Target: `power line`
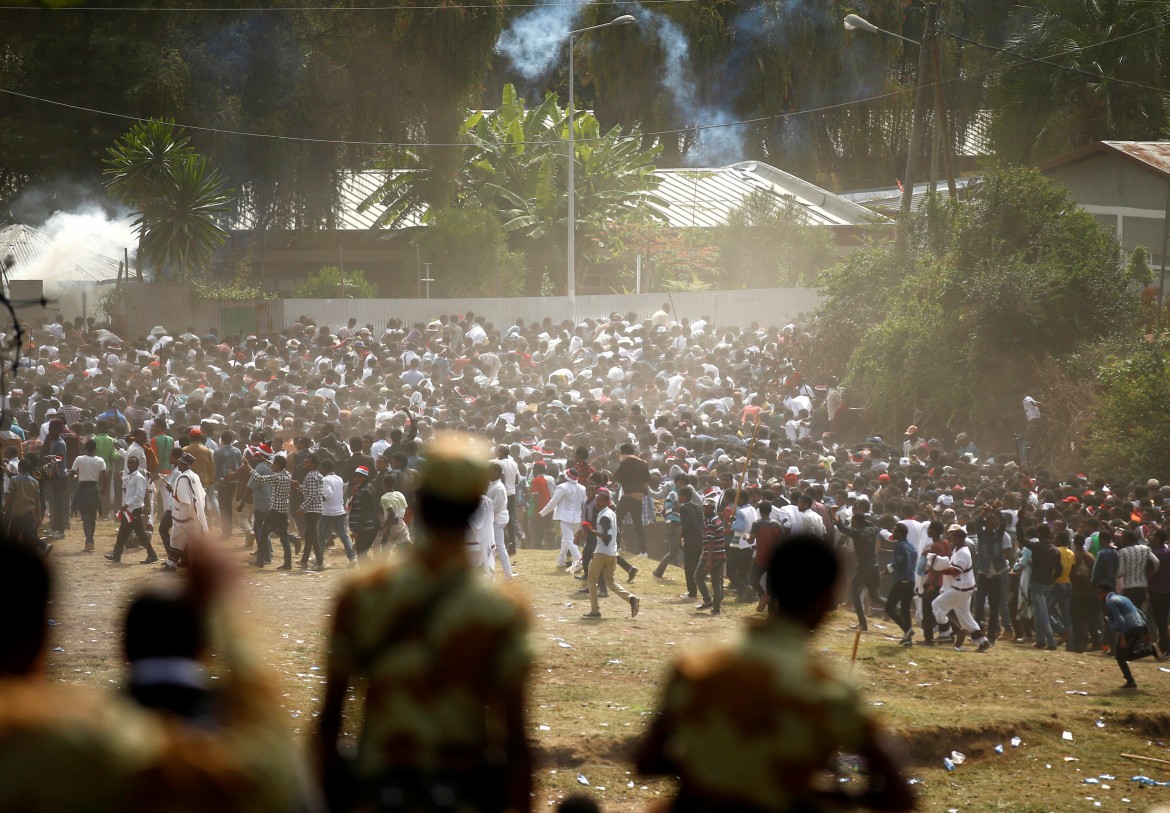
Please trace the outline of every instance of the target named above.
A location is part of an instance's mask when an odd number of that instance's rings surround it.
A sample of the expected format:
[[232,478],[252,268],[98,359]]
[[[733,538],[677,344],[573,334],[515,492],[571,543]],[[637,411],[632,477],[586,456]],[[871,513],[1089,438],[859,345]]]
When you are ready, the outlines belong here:
[[[659,137],[700,133],[704,131],[758,124],[819,113],[877,102],[908,94],[915,89],[907,87],[888,92],[832,104],[726,122],[693,125],[680,128],[639,133],[639,137]],[[416,142],[392,142],[318,138],[226,129],[197,125],[176,123],[175,126],[188,130],[213,134],[301,143],[406,149],[443,148],[466,148],[468,143]],[[964,38],[944,31],[947,35],[964,42],[1004,53],[1023,60],[1039,62],[1063,69],[1084,73],[1097,79],[1111,79],[1102,75],[1064,67],[1049,60],[1138,36],[1169,26],[1166,22],[1138,31],[1041,57],[1031,57]],[[36,96],[0,87],[0,94],[67,109],[142,123],[161,120],[103,110]],[[944,79],[941,83],[927,82],[926,88],[982,78],[996,72],[1000,68],[992,68],[975,74]],[[1117,79],[1116,81],[1160,93],[1168,90]],[[582,143],[604,141],[605,136],[575,139]],[[509,142],[513,146],[539,145],[547,142]],[[694,0],[667,0],[671,2],[690,2]]]
[[[954,39],[977,47],[1006,55],[1025,63],[1038,63],[1068,72],[1086,76],[1098,80],[1112,82],[1161,94],[1170,93],[1170,89],[1158,87],[1061,64],[1051,61],[1052,57],[1046,58],[1030,57],[1008,49],[978,42],[944,30],[943,34]],[[1168,26],[1170,21],[1130,34],[1080,48],[1072,49],[1056,56],[1063,56],[1083,51],[1090,47],[1095,47],[1114,41],[1147,33]]]
[[90,12],[128,12],[194,13],[319,12],[372,12],[472,10],[481,9],[520,8],[526,9],[569,7],[583,9],[595,6],[620,5],[667,5],[693,3],[699,0],[583,0],[579,2],[484,3],[449,5],[372,6],[281,7],[276,6],[252,7],[214,7],[206,6],[172,7],[147,6],[137,7],[115,6],[70,6],[55,8],[40,6],[0,6],[0,11],[37,11],[56,12],[67,11]]

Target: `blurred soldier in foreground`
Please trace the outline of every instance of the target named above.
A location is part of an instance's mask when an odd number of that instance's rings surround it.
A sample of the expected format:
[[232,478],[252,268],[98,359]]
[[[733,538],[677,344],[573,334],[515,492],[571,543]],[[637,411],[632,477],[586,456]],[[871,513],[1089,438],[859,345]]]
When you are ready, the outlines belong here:
[[[438,435],[426,452],[416,501],[421,533],[408,557],[361,574],[342,592],[335,614],[329,649],[328,682],[316,740],[318,764],[333,811],[356,810],[405,811],[436,810],[527,813],[530,808],[531,769],[525,719],[525,689],[531,664],[526,613],[519,601],[494,586],[471,569],[465,545],[468,523],[488,485],[488,449],[461,435]],[[343,759],[338,750],[343,704],[352,683],[365,685],[365,706],[354,717],[362,721],[353,760]]]
[[[202,729],[141,708],[116,696],[47,683],[45,674],[50,576],[46,565],[31,547],[0,539],[0,556],[6,564],[0,572],[0,617],[5,618],[5,633],[0,639],[0,811],[78,812],[132,811],[278,813],[300,807],[298,780],[290,737],[277,704],[278,693],[266,682],[257,664],[247,660],[228,637],[219,651],[223,677],[219,684],[223,712],[217,730]],[[226,580],[210,555],[192,559],[189,593],[204,618],[212,615]]]
[[[913,810],[915,799],[855,688],[820,665],[809,652],[809,637],[833,607],[838,565],[834,552],[820,538],[798,535],[778,546],[768,568],[769,618],[753,625],[730,645],[682,657],[670,676],[656,717],[637,754],[637,769],[645,775],[678,775],[681,784],[670,809],[684,813],[719,810],[728,813],[803,813],[834,809],[835,803],[891,811]],[[814,781],[839,749],[865,757],[869,768],[868,789],[861,797],[847,797],[837,789],[818,790]]]

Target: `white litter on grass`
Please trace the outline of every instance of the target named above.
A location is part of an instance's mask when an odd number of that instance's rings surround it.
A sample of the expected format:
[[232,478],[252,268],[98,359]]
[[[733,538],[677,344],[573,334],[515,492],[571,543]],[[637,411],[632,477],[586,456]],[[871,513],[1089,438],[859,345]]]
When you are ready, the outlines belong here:
[[1022,744],[1022,740],[1018,736],[1011,738],[1011,744],[1013,748],[1018,748]]
[[1096,723],[1096,727],[1099,728],[1103,728],[1105,727],[1105,723],[1101,720],[1097,720]]
[[1166,673],[1170,673],[1170,668],[1162,667],[1158,667],[1160,671]]
[[627,787],[632,789],[635,787],[635,783],[632,781],[627,782]]
[[577,774],[577,782],[582,785],[589,786],[590,784],[589,780],[582,774]]
[[1068,741],[1073,741],[1073,736],[1072,732],[1065,730],[1062,734],[1062,739]]
[[539,725],[537,730],[544,731],[551,731],[551,727],[547,725]]
[[57,646],[59,647],[55,647],[51,650],[54,652],[58,652],[62,653],[66,651],[63,647]]
[[624,662],[620,659],[609,659],[611,660],[607,660],[607,664],[616,665],[624,664],[622,663]]
[[956,751],[951,751],[951,759],[956,765],[960,765],[964,763],[966,758],[965,755],[960,752]]
[[1087,696],[1090,694],[1085,691],[1070,690],[1065,693],[1069,695]]
[[1073,757],[1069,756],[1067,756],[1063,758],[1065,762],[1075,762],[1079,761],[1078,758]]

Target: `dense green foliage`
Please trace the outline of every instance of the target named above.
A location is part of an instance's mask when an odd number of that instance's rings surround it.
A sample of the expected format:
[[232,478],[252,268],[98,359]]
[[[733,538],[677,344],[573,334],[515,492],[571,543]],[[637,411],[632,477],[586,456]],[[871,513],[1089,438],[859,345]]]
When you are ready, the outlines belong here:
[[366,279],[364,271],[357,269],[346,269],[343,275],[339,267],[329,266],[320,269],[309,276],[294,292],[295,298],[316,299],[328,299],[345,298],[364,299],[373,298],[378,295],[375,286]]
[[1037,380],[1037,366],[1046,359],[1063,357],[1106,336],[1131,329],[1137,302],[1115,240],[1073,204],[1067,193],[1033,170],[1001,170],[990,174],[969,198],[958,204],[937,199],[913,221],[905,257],[894,246],[879,246],[849,257],[821,279],[828,301],[819,316],[817,331],[825,340],[823,362],[847,371],[849,389],[867,406],[867,422],[890,433],[912,423],[929,426],[931,432],[966,429],[983,431],[1002,439],[1022,422],[1021,400]]
[[430,287],[431,296],[436,298],[474,296],[516,296],[521,295],[527,274],[526,258],[522,252],[509,250],[507,238],[495,210],[468,204],[436,211],[431,218],[429,227],[418,231],[414,241],[419,246],[421,262],[428,264],[432,283]]
[[[10,34],[0,46],[0,88],[96,110],[190,124],[193,143],[241,192],[237,205],[264,228],[327,228],[334,218],[341,170],[360,167],[379,153],[376,142],[449,143],[456,141],[466,110],[494,105],[504,84],[522,79],[495,47],[503,30],[533,9],[496,0],[445,0],[429,10],[416,0],[364,0],[217,0],[214,11],[192,0],[165,3],[191,10],[178,13],[157,10],[165,4],[89,0],[91,6],[118,6],[120,11],[0,9],[0,22]],[[888,185],[903,172],[917,50],[893,38],[843,30],[842,16],[856,10],[884,28],[918,39],[924,28],[923,4],[917,0],[849,2],[697,0],[638,9],[639,24],[578,41],[578,105],[595,112],[603,133],[618,124],[647,133],[735,119],[761,119],[734,132],[743,139],[735,160],[761,159],[838,188]],[[991,107],[994,144],[1008,160],[1038,159],[1098,137],[1157,138],[1166,126],[1165,96],[1021,61],[947,39],[945,54],[946,92],[957,140],[964,140],[979,111]],[[1010,0],[942,4],[944,27],[973,40],[1041,57],[1075,49],[1058,63],[1164,87],[1167,77],[1165,29],[1151,27],[1169,15],[1167,4],[1136,0],[1040,0],[1020,6]],[[23,191],[47,182],[69,181],[83,190],[54,187],[57,204],[66,206],[98,185],[101,154],[125,129],[125,119],[47,105],[29,98],[7,97],[0,107],[0,207],[13,205]],[[435,170],[431,200],[450,200],[459,168],[459,149],[419,147],[418,163]],[[703,139],[688,131],[660,139],[665,164],[702,162]],[[564,99],[567,78],[562,57],[546,75],[521,80],[526,96],[555,91]],[[582,26],[611,18],[614,6],[594,3],[575,18]],[[678,32],[682,44],[671,51],[663,46],[664,33]],[[260,139],[226,131],[289,137]],[[808,108],[825,108],[808,115],[783,115]]]
[[804,208],[792,200],[780,200],[770,193],[760,191],[749,195],[743,204],[730,212],[727,225],[718,229],[716,238],[726,286],[740,288],[806,286],[814,284],[819,272],[831,265],[833,257],[831,238],[826,230],[811,226]]
[[[453,196],[417,151],[396,151],[374,165],[385,172],[385,181],[360,207],[379,212],[378,222],[396,226],[414,215],[428,219],[431,212],[467,206],[496,211],[504,232],[512,236],[512,247],[524,251],[530,259],[524,290],[530,295],[539,294],[546,274],[556,291],[565,286],[565,242],[568,227],[566,137],[570,118],[551,93],[540,104],[529,109],[512,85],[506,85],[497,109],[469,114],[459,131],[468,145],[460,151]],[[642,149],[637,131],[627,135],[617,126],[603,133],[593,114],[577,111],[573,121],[575,135],[577,252],[582,266],[577,285],[584,281],[590,264],[604,257],[604,233],[616,222],[662,217],[647,204],[662,202],[653,194],[658,182],[652,173],[659,148]]]
[[1170,411],[1166,407],[1170,400],[1170,363],[1167,346],[1150,343],[1122,357],[1114,358],[1100,368],[1097,378],[1097,409],[1085,439],[1086,462],[1095,471],[1117,477],[1170,479]]

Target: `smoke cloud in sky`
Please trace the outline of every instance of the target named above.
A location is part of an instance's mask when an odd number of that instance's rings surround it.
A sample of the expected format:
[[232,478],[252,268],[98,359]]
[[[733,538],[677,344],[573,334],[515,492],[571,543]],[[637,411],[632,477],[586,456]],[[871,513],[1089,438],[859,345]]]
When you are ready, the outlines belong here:
[[561,59],[566,58],[566,42],[568,35],[580,21],[584,6],[567,4],[556,0],[542,0],[542,4],[515,18],[510,25],[501,35],[497,44],[498,51],[506,56],[517,71],[526,79],[531,80],[546,73]]
[[[709,127],[699,131],[688,155],[690,163],[716,166],[741,160],[745,154],[745,127],[711,127],[737,120],[731,108],[735,97],[727,94],[717,103],[703,103],[691,63],[688,39],[678,24],[660,12],[638,5],[633,11],[644,33],[657,41],[663,54],[662,87],[678,112],[684,126]],[[499,39],[497,48],[525,80],[531,81],[547,74],[565,55],[565,42],[570,31],[581,22],[583,5],[553,4],[543,4],[515,18]],[[723,68],[735,73],[739,61],[737,53]],[[735,26],[746,37],[754,36],[751,24]],[[735,86],[732,75],[721,83],[726,87]],[[758,9],[758,2],[744,12],[749,16]]]

